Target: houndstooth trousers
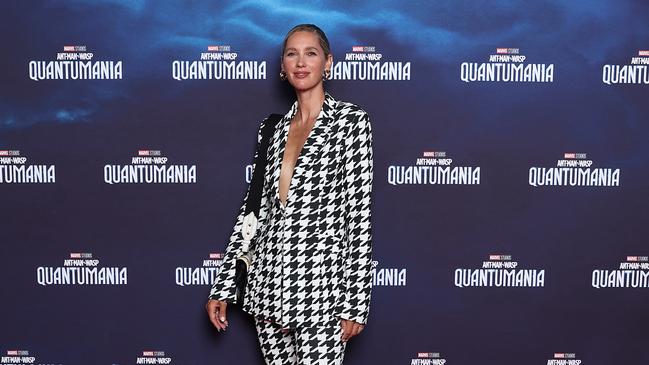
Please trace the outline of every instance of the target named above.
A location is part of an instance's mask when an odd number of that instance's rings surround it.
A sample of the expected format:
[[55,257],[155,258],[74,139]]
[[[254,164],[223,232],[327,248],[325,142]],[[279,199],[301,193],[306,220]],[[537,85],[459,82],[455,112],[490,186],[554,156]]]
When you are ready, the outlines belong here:
[[262,353],[267,365],[342,365],[346,343],[341,340],[342,331],[339,320],[333,320],[327,323],[284,329],[278,324],[271,321],[255,317],[255,324]]

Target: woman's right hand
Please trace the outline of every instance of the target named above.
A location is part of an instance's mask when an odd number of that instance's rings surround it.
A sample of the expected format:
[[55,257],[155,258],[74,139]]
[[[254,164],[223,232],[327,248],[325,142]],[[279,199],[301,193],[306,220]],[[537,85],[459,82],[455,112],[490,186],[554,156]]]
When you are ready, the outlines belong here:
[[210,320],[215,327],[220,331],[225,330],[228,325],[226,314],[227,302],[218,300],[209,299],[205,307],[208,313]]

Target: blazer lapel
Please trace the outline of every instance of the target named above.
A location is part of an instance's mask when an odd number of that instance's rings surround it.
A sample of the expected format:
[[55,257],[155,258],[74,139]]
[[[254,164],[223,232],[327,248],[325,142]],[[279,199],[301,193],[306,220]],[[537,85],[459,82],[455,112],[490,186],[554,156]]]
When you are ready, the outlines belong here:
[[290,123],[297,109],[297,102],[295,102],[289,111],[277,125],[273,137],[273,142],[269,149],[268,156],[268,163],[267,167],[269,171],[266,172],[267,176],[267,183],[270,190],[270,199],[274,202],[278,197],[278,187],[281,165],[281,158],[283,155],[287,138]]
[[[294,192],[293,182],[298,180],[303,173],[305,167],[312,164],[318,163],[322,149],[329,137],[329,132],[333,123],[333,118],[337,103],[329,93],[325,92],[325,98],[322,109],[315,122],[298,157],[289,188],[289,195],[286,204],[290,203],[291,196]],[[269,161],[272,161],[272,167],[269,173],[271,188],[271,199],[279,199],[279,180],[281,169],[281,165],[289,132],[290,124],[297,110],[297,102],[295,102],[289,111],[277,126],[273,136],[272,151],[269,151]]]

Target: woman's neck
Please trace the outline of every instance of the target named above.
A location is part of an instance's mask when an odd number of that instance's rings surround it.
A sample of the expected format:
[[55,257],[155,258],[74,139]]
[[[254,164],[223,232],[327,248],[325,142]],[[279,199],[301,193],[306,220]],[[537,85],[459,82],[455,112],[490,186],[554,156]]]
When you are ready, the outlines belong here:
[[325,98],[323,87],[317,87],[309,90],[296,92],[297,96],[298,108],[296,118],[298,123],[305,123],[316,118],[320,112]]

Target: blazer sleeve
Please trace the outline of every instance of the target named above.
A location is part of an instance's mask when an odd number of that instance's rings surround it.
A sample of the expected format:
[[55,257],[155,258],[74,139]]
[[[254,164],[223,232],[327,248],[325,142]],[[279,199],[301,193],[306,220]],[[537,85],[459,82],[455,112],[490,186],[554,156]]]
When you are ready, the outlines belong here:
[[[240,208],[234,227],[229,239],[221,266],[213,284],[208,298],[224,301],[231,303],[235,302],[236,294],[235,278],[236,266],[236,258],[242,254],[241,247],[243,243],[242,228],[245,214],[246,204],[250,191],[251,186],[248,184],[247,190],[241,207]],[[256,167],[255,161],[258,155],[262,137],[262,131],[265,121],[261,123],[258,131],[256,148],[253,163],[253,174]],[[262,224],[261,213],[259,218],[256,233],[259,232]]]
[[352,121],[345,144],[344,163],[346,175],[344,181],[346,202],[345,207],[345,217],[348,246],[348,252],[345,265],[345,275],[346,281],[344,299],[342,306],[341,318],[365,324],[368,317],[372,285],[372,237],[371,214],[371,198],[373,179],[373,158],[371,125],[367,113],[361,110],[359,118]]

